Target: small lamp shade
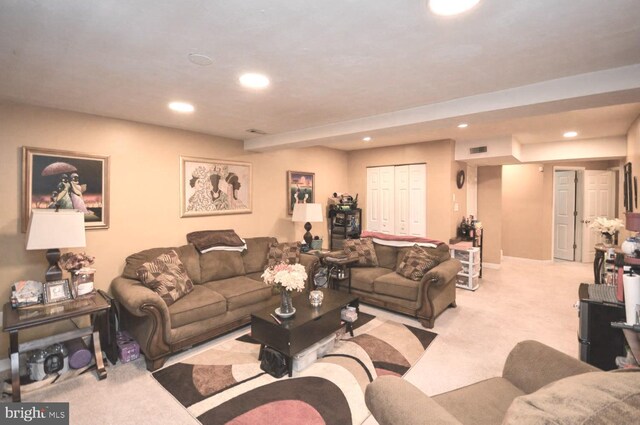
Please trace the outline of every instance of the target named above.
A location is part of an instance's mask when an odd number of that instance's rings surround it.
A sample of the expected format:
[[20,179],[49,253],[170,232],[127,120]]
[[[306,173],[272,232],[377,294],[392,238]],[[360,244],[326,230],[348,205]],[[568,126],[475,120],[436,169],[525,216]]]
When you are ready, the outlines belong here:
[[626,226],[625,226],[627,230],[635,232],[640,232],[640,213],[627,212],[626,215]]
[[293,222],[305,222],[304,229],[305,227],[306,232],[303,237],[307,245],[310,247],[313,239],[312,235],[310,231],[312,227],[311,222],[323,222],[323,216],[321,204],[315,203],[308,204],[295,204],[294,207],[292,219]]
[[28,228],[26,250],[34,250],[58,248],[67,248],[82,247],[86,246],[85,230],[84,223],[84,213],[73,210],[60,210],[56,211],[52,209],[33,209]]
[[323,220],[322,205],[318,203],[311,203],[309,204],[294,204],[294,207],[292,219],[293,222],[322,222]]
[[80,211],[70,210],[34,209],[32,212],[27,233],[26,250],[47,250],[46,257],[49,263],[49,267],[45,274],[46,281],[54,281],[62,278],[62,272],[57,263],[60,257],[60,248],[65,248],[82,247],[86,246],[84,219],[84,213]]

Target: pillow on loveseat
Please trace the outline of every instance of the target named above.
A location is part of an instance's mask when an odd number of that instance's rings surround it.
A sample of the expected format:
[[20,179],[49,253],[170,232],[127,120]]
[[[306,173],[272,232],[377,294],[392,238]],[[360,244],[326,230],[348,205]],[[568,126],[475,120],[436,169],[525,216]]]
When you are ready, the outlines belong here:
[[281,243],[276,242],[271,244],[267,256],[267,267],[272,267],[281,262],[284,262],[290,264],[295,264],[299,263],[301,242]]
[[506,413],[503,423],[507,425],[560,424],[627,424],[636,423],[640,415],[640,372],[629,370],[612,372],[591,372],[569,377],[556,381],[529,395],[517,397],[510,406]]
[[417,281],[420,281],[428,271],[437,266],[439,262],[438,258],[429,253],[427,250],[419,246],[416,245],[410,249],[403,258],[396,270],[396,272],[406,278]]
[[169,252],[162,254],[152,261],[142,264],[137,270],[137,276],[143,284],[159,294],[168,306],[170,305],[193,290],[193,283],[187,274],[185,267],[174,250]]
[[343,246],[344,253],[350,258],[358,258],[358,262],[354,265],[368,267],[376,267],[379,265],[374,245],[371,238],[365,238],[361,239],[348,239],[344,241]]

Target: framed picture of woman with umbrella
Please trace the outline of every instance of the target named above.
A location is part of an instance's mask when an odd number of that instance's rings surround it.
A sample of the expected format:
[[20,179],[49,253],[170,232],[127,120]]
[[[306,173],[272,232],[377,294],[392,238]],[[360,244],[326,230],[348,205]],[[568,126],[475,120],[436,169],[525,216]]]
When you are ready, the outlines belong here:
[[79,210],[84,213],[86,229],[109,228],[109,157],[105,156],[66,151],[27,147],[23,147],[23,200],[22,231],[26,232],[32,209],[72,209]]

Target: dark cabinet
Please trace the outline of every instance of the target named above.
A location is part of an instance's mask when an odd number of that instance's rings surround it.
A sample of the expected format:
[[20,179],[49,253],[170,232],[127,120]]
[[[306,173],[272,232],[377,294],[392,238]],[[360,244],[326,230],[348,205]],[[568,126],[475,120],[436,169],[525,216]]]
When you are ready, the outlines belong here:
[[617,368],[615,361],[617,356],[624,356],[625,352],[624,345],[624,337],[621,329],[612,328],[611,323],[625,320],[625,313],[624,304],[618,303],[611,303],[589,297],[588,284],[581,284],[579,290],[580,301],[579,306],[579,322],[578,337],[580,353],[580,360],[604,370],[611,370]]
[[361,229],[361,209],[357,208],[356,209],[344,210],[336,210],[330,212],[330,250],[342,249],[343,242],[347,239],[356,239],[360,237]]

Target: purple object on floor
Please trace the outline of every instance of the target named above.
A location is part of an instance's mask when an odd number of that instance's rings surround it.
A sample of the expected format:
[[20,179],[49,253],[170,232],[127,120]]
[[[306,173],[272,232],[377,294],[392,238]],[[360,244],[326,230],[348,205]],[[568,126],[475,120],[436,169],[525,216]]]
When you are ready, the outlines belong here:
[[90,364],[92,357],[91,351],[87,347],[83,340],[80,338],[76,338],[78,339],[71,340],[65,343],[67,347],[68,351],[68,358],[69,366],[74,369],[79,369],[84,367]]
[[140,357],[140,348],[138,343],[125,331],[121,331],[117,333],[116,342],[118,347],[119,357],[122,363],[130,362]]

